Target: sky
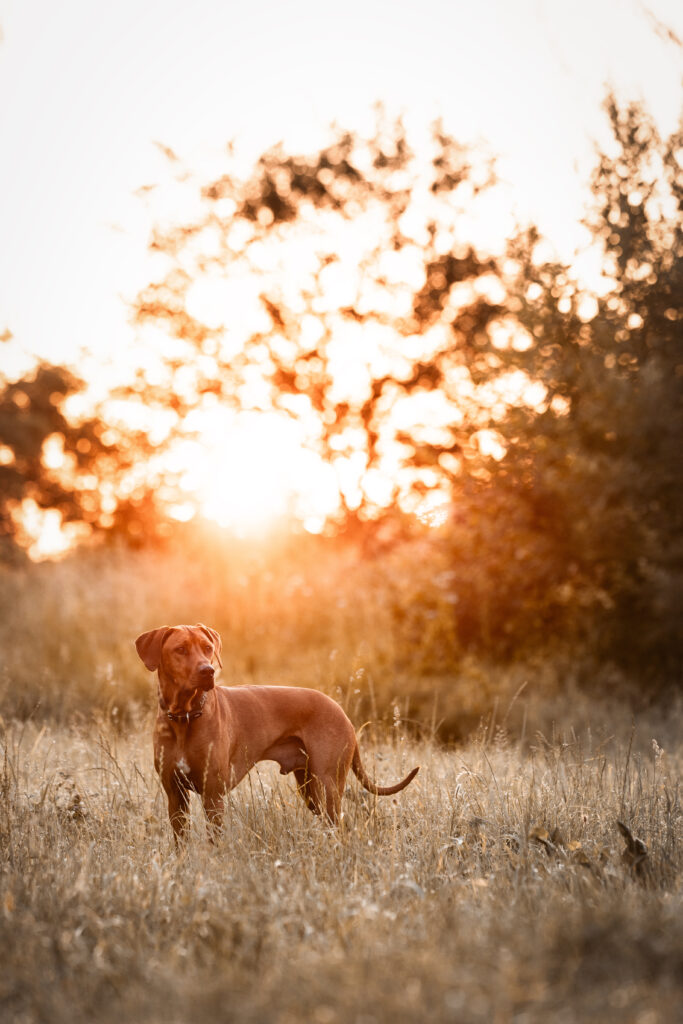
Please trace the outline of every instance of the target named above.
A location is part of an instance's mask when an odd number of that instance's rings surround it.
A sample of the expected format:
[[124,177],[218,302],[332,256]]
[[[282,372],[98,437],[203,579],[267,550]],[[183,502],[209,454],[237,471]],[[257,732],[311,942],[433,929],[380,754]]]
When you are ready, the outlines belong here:
[[332,120],[355,129],[370,125],[375,101],[418,124],[442,117],[448,130],[464,141],[485,143],[496,156],[520,218],[533,218],[565,257],[581,242],[580,219],[595,141],[606,138],[600,104],[609,83],[623,99],[644,99],[664,132],[674,130],[682,107],[683,49],[662,30],[664,24],[683,40],[683,5],[669,0],[576,0],[572,5],[540,0],[434,0],[428,5],[390,0],[348,0],[343,4],[305,0],[194,0],[118,0],[114,5],[77,0],[0,0],[0,137],[3,155],[0,168],[0,332],[11,330],[13,340],[0,344],[0,370],[19,373],[34,356],[70,362],[85,350],[109,360],[132,339],[127,303],[151,277],[147,248],[151,219],[137,188],[170,180],[172,170],[156,142],[169,146],[197,173],[217,166],[227,140],[253,154],[281,139],[295,147],[318,146]]
[[[0,377],[20,377],[40,359],[74,366],[100,399],[145,353],[130,321],[130,303],[161,269],[147,246],[156,217],[182,223],[187,192],[173,184],[184,167],[202,183],[221,173],[226,144],[247,161],[281,140],[290,150],[314,152],[327,143],[332,122],[357,132],[372,131],[378,101],[391,116],[402,115],[412,142],[438,117],[452,137],[493,154],[508,196],[488,227],[499,245],[516,222],[535,222],[565,261],[588,240],[580,221],[588,199],[586,187],[597,144],[610,140],[602,105],[608,86],[624,101],[643,100],[665,135],[676,129],[683,107],[683,5],[677,0],[468,0],[434,0],[428,5],[402,0],[251,0],[118,0],[110,5],[85,0],[0,0],[0,340]],[[252,529],[264,510],[283,511],[295,492],[319,524],[334,505],[329,466],[313,465],[303,440],[254,419],[228,422],[210,431],[188,457],[189,485],[205,515],[235,529]],[[66,549],[71,541],[55,510],[34,511],[35,558]],[[574,263],[591,280],[591,261]],[[166,146],[181,159],[169,163]]]

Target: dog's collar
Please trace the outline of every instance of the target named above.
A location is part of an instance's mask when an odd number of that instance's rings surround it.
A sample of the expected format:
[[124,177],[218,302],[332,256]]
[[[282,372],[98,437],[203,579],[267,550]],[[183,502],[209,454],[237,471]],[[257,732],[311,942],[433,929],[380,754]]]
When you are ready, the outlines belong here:
[[185,722],[186,724],[202,715],[207,697],[208,691],[203,692],[199,705],[195,710],[182,713],[172,713],[165,703],[159,689],[159,706],[169,720],[177,722]]

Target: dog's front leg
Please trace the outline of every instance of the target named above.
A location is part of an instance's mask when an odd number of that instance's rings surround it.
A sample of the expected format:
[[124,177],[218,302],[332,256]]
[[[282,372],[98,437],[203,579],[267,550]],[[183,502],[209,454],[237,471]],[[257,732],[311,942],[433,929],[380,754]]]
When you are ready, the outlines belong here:
[[169,819],[173,830],[176,847],[186,837],[189,826],[189,795],[186,789],[180,785],[175,779],[171,779],[166,787],[168,802]]
[[208,823],[208,836],[211,843],[215,843],[223,827],[224,814],[223,791],[209,795],[205,794],[202,795],[202,802]]
[[222,829],[223,825],[224,809],[223,796],[224,790],[219,791],[205,792],[202,795],[202,802],[207,818],[209,825],[209,838],[213,843],[217,835]]

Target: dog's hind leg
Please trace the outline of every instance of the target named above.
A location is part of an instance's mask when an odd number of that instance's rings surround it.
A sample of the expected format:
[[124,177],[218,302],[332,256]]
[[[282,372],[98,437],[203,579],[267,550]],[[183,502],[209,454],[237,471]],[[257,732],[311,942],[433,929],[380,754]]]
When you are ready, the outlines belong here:
[[339,787],[336,777],[329,775],[312,775],[310,782],[310,801],[309,805],[317,814],[324,815],[331,824],[338,824],[341,816],[341,807],[343,787]]
[[306,768],[298,768],[293,770],[297,785],[297,791],[305,803],[309,810],[316,814],[321,814],[321,808],[313,797],[312,780]]

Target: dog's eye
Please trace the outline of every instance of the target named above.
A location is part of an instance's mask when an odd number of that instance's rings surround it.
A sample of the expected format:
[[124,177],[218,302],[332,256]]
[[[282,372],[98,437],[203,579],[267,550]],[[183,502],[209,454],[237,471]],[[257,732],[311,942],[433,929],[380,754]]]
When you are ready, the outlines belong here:
[[212,653],[212,648],[209,644],[204,644],[203,648],[206,654]]
[[182,654],[186,654],[188,649],[184,646],[180,646],[175,649],[175,653]]

